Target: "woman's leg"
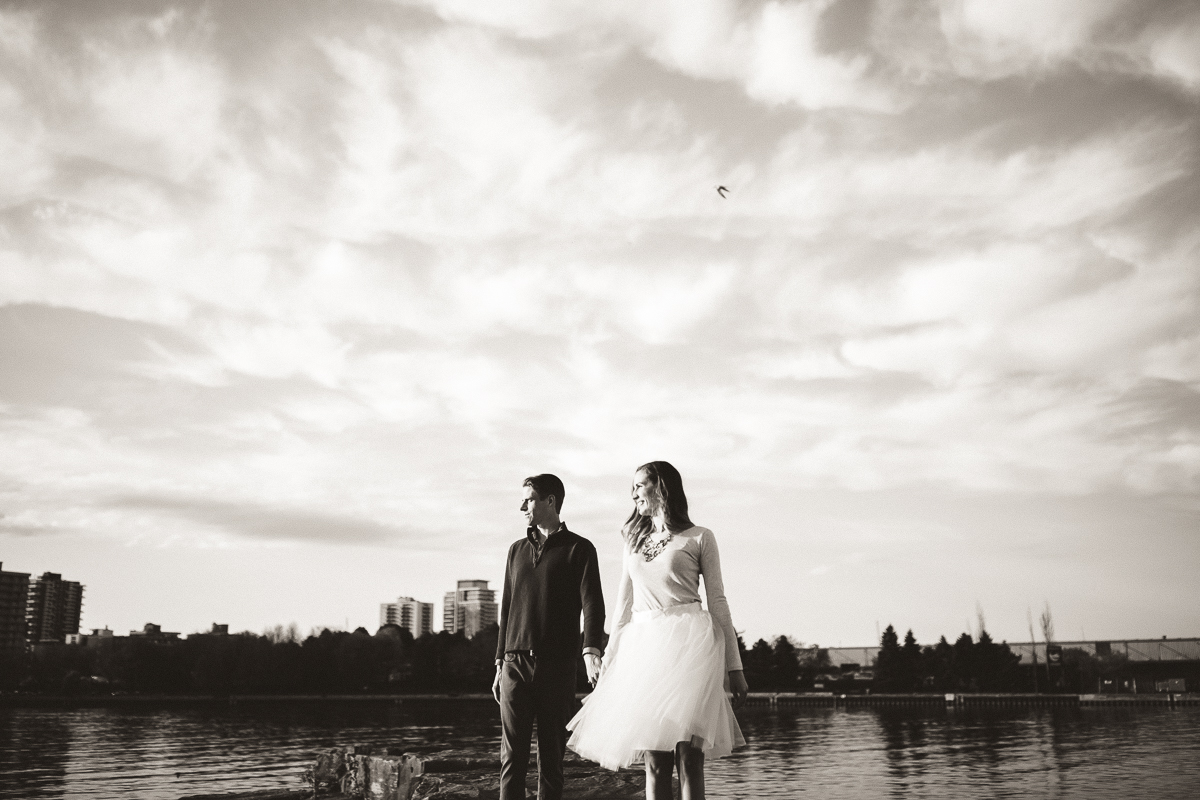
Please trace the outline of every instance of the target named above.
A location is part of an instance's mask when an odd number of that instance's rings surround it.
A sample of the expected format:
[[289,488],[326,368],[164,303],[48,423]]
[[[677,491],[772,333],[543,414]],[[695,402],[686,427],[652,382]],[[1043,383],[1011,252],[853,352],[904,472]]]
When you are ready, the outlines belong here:
[[676,759],[680,775],[681,791],[681,800],[705,800],[704,767],[704,755],[703,751],[687,742],[680,742],[676,749]]
[[645,756],[646,778],[646,800],[673,800],[672,781],[672,775],[674,767],[674,753],[670,751],[646,751]]

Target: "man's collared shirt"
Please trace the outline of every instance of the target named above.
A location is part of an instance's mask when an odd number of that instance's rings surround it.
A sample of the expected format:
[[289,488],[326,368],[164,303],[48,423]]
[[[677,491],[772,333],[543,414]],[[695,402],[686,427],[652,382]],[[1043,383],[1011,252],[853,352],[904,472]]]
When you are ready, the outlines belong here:
[[[529,651],[547,659],[577,659],[581,651],[600,655],[602,646],[604,609],[596,552],[590,541],[570,531],[565,523],[543,540],[534,526],[529,529],[525,538],[513,543],[508,554],[500,612],[496,659],[502,659],[506,652]],[[583,633],[581,638],[579,619],[583,614]]]

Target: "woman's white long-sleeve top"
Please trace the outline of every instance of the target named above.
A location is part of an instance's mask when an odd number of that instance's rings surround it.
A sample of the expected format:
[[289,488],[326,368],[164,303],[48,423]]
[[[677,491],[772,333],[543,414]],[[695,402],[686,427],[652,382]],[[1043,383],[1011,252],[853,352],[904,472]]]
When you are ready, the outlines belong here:
[[697,526],[676,533],[663,551],[649,562],[642,554],[631,551],[626,543],[623,549],[622,570],[611,635],[614,639],[622,627],[630,622],[633,612],[665,609],[674,606],[700,602],[699,583],[703,575],[708,610],[724,634],[726,671],[741,670],[742,666],[728,603],[725,596],[717,544],[712,530]]

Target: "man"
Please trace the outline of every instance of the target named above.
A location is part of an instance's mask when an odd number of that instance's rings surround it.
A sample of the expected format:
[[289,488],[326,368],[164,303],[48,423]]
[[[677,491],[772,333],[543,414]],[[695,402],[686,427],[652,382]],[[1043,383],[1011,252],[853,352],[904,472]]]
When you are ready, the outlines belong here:
[[[576,667],[582,652],[590,682],[597,682],[601,664],[604,609],[596,552],[590,541],[568,530],[559,517],[565,493],[561,479],[546,473],[524,480],[522,509],[528,521],[527,536],[511,545],[508,555],[500,613],[493,694],[501,708],[502,731],[500,800],[524,800],[533,722],[537,721],[539,800],[561,800],[563,793],[563,760],[567,737],[566,725],[575,710]],[[580,634],[580,614],[584,617],[582,641]]]

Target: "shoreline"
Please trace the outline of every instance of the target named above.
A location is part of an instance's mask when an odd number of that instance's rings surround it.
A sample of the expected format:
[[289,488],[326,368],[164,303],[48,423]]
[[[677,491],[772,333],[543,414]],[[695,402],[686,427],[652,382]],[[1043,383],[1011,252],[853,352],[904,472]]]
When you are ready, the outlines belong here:
[[[915,705],[955,707],[1029,706],[1050,707],[1073,706],[1149,706],[1166,707],[1200,705],[1200,693],[1110,694],[956,693],[842,694],[827,692],[751,692],[747,698],[747,705],[775,707],[786,706],[826,706],[841,707]],[[170,695],[148,694],[111,695],[0,695],[0,708],[97,707],[161,705],[227,705],[286,703],[379,703],[399,705],[407,703],[440,702],[494,702],[491,693],[448,693],[444,694],[362,694],[294,695],[253,694],[237,695]]]

